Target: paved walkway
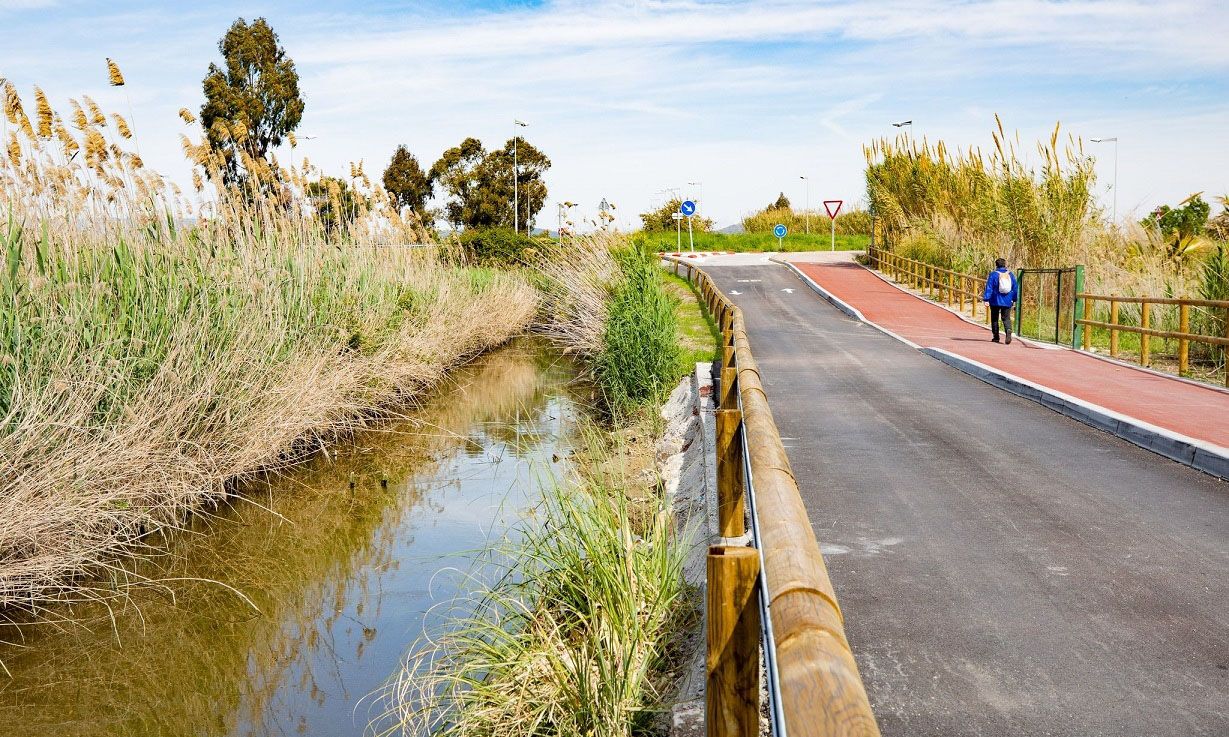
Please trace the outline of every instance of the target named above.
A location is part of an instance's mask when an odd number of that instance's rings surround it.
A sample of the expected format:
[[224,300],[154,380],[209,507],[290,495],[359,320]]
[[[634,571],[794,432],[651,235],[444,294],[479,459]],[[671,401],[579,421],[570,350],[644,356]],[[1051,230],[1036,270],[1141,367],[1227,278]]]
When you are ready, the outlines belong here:
[[1039,348],[1017,340],[1010,345],[990,343],[988,328],[970,324],[944,308],[898,289],[862,266],[851,262],[812,263],[791,259],[800,270],[838,298],[860,311],[868,320],[922,346],[945,350],[1085,401],[1195,439],[1218,446],[1229,446],[1229,393],[1110,363],[1076,351]]
[[[714,258],[703,266],[742,309],[765,390],[844,614],[845,627],[884,737],[965,737],[1074,736],[1225,737],[1229,730],[1229,485],[966,375],[835,310],[781,266],[769,263],[733,264]],[[978,347],[1022,356],[1041,350],[976,343]],[[949,329],[919,338],[930,341],[962,329],[958,320]],[[873,276],[861,288],[896,291]],[[840,276],[859,272],[842,266]]]

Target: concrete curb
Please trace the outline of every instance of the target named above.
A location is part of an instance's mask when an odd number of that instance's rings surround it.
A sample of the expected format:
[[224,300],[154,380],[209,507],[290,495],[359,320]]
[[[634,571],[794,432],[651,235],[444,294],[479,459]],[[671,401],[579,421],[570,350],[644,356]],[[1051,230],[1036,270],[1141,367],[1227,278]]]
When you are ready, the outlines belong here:
[[819,285],[812,279],[791,263],[783,261],[775,261],[786,266],[811,289],[822,298],[830,303],[840,311],[854,319],[866,324],[887,335],[918,350],[923,349],[920,345],[869,320],[858,310]]
[[982,381],[1032,401],[1165,457],[1222,479],[1229,480],[1229,448],[1188,437],[1035,383],[942,349],[923,347],[868,320],[857,310],[823,288],[791,264],[785,263],[798,277],[820,296],[844,313],[924,353]]

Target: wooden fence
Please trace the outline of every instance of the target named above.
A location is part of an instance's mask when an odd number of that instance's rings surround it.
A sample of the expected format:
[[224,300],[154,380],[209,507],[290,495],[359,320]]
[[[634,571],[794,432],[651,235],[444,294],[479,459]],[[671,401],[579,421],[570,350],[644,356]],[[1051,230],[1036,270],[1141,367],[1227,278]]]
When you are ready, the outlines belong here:
[[[896,281],[928,293],[931,299],[944,302],[950,307],[955,307],[964,312],[967,304],[974,318],[978,317],[978,305],[982,300],[986,277],[947,269],[924,262],[904,257],[889,251],[871,247],[867,252],[871,267],[889,275]],[[990,312],[983,307],[984,318],[989,324]]]
[[843,628],[843,617],[771,411],[748,340],[741,311],[720,292],[705,272],[681,259],[666,257],[677,274],[682,269],[699,291],[722,331],[724,350],[717,432],[719,524],[723,538],[744,533],[744,497],[751,497],[759,557],[749,555],[742,546],[714,546],[708,555],[708,639],[706,721],[709,737],[759,737],[759,646],[748,638],[758,637],[760,610],[754,604],[757,575],[769,617],[765,646],[772,689],[778,690],[781,721],[775,731],[791,737],[868,737],[880,734]]
[[[1185,375],[1190,371],[1189,352],[1191,342],[1229,348],[1229,301],[1148,297],[1131,297],[1082,293],[1076,296],[1083,299],[1083,316],[1075,321],[1086,328],[1083,333],[1082,348],[1087,351],[1092,349],[1092,328],[1108,330],[1110,335],[1109,350],[1110,357],[1119,357],[1119,332],[1127,332],[1140,335],[1139,363],[1147,368],[1152,362],[1150,337],[1178,340],[1178,375]],[[1218,309],[1223,310],[1224,337],[1191,333],[1190,323],[1191,308]],[[1178,331],[1169,331],[1152,328],[1152,308],[1158,305],[1174,305],[1178,307]],[[1140,304],[1139,325],[1121,324],[1119,304]],[[1109,302],[1109,322],[1093,320],[1095,302]],[[1226,366],[1224,382],[1229,386],[1229,366]]]
[[[1124,358],[1119,343],[1119,334],[1125,332],[1140,335],[1137,359],[1142,366],[1151,367],[1154,359],[1150,337],[1177,341],[1176,370],[1179,375],[1188,375],[1191,369],[1190,344],[1197,343],[1224,349],[1224,383],[1229,387],[1229,301],[1151,297],[1134,297],[1094,294],[1077,289],[1074,294],[1076,310],[1073,323],[1080,328],[1076,333],[1075,347],[1092,352],[1095,330],[1109,331],[1109,355],[1114,358]],[[931,298],[963,311],[967,300],[975,318],[978,313],[977,303],[982,299],[983,276],[953,271],[872,247],[868,252],[872,267],[890,276],[898,282],[928,293]],[[1193,308],[1220,312],[1220,318],[1209,323],[1220,326],[1223,336],[1191,332],[1191,316]],[[1161,305],[1178,306],[1178,330],[1157,329],[1152,309]],[[1124,324],[1120,319],[1120,304],[1139,305],[1138,324]],[[1093,319],[1099,303],[1109,303],[1109,321]],[[988,310],[983,309],[985,320],[989,322]]]

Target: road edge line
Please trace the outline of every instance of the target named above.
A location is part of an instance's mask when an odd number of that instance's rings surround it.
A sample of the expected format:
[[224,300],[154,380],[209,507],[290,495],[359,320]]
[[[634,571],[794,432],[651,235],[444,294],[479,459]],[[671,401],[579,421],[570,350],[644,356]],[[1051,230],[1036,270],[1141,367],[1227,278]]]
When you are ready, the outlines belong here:
[[1229,449],[1180,434],[1041,385],[942,349],[921,346],[869,320],[858,310],[829,292],[791,263],[778,261],[787,267],[822,298],[844,313],[937,360],[995,387],[1033,401],[1057,412],[1169,459],[1224,480],[1229,480]]

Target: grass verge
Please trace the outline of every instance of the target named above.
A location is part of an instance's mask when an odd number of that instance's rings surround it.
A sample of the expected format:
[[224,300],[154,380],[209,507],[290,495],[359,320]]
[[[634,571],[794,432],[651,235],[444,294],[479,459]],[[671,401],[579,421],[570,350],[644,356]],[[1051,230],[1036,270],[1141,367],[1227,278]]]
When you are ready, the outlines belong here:
[[[728,234],[708,232],[694,234],[695,250],[700,251],[773,252],[825,251],[831,248],[831,236],[828,232],[807,234],[792,231],[778,244],[777,238],[770,233],[742,233]],[[674,252],[678,250],[677,240],[674,233],[652,232],[643,235],[646,246],[658,251]],[[869,235],[837,233],[836,238],[836,250],[864,250],[869,242]],[[687,234],[683,233],[682,250],[689,250],[690,246]]]

